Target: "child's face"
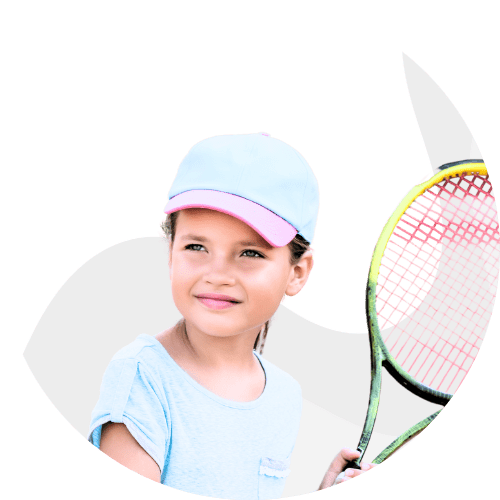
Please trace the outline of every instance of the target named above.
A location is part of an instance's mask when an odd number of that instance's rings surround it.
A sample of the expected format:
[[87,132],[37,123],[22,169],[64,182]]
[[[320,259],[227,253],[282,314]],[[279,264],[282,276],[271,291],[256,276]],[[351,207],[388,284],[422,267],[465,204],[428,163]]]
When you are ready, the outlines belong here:
[[189,209],[180,211],[177,220],[175,238],[170,255],[170,273],[174,302],[190,328],[212,336],[227,337],[246,333],[250,336],[256,335],[264,323],[272,317],[285,294],[293,295],[299,291],[307,279],[312,263],[312,255],[309,266],[302,264],[291,266],[290,261],[290,251],[288,247],[272,247],[257,233],[242,221],[223,213],[206,209]]

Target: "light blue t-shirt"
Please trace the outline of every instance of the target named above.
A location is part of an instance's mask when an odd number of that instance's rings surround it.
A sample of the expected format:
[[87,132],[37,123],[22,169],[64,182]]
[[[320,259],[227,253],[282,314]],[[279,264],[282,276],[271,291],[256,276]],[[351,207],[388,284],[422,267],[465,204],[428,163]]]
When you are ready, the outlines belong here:
[[102,381],[99,400],[92,413],[88,440],[99,448],[102,425],[108,422],[124,423],[134,438],[157,463],[161,471],[161,483],[177,489],[202,495],[235,500],[263,500],[280,498],[290,469],[290,458],[298,432],[302,405],[301,388],[292,377],[255,353],[264,370],[266,378],[265,389],[259,398],[250,402],[236,402],[222,398],[206,389],[187,374],[172,358],[156,338],[143,333],[133,342],[116,353],[107,368]]

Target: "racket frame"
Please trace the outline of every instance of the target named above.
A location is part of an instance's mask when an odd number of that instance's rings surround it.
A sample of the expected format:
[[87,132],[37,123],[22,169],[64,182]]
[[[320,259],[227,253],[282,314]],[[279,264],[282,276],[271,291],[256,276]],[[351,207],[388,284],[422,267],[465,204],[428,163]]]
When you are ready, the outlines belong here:
[[[376,292],[378,275],[382,259],[388,242],[395,228],[402,216],[415,199],[430,188],[447,178],[459,177],[464,174],[469,175],[478,174],[486,176],[487,170],[482,160],[467,160],[443,165],[440,169],[432,178],[414,187],[400,203],[384,227],[374,250],[371,263],[366,291],[366,308],[371,354],[371,383],[369,401],[365,422],[357,450],[361,453],[359,458],[346,466],[358,469],[371,437],[377,414],[380,398],[382,374],[382,366],[402,385],[415,394],[430,402],[445,406],[453,395],[435,390],[413,379],[398,363],[388,350],[383,341],[377,320],[376,303]],[[373,463],[380,463],[397,450],[400,446],[420,432],[434,419],[440,410],[414,426],[399,437],[380,454],[376,458]]]
[[441,409],[431,415],[409,429],[401,435],[395,440],[379,454],[376,458],[372,460],[372,463],[377,464],[381,463],[390,456],[407,442],[425,429],[436,417],[441,411]]

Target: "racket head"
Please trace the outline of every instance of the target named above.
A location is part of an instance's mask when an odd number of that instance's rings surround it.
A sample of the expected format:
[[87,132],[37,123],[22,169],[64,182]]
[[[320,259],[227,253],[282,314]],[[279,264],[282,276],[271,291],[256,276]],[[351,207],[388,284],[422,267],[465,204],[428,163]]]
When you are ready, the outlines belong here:
[[411,391],[429,401],[445,405],[453,395],[468,371],[478,352],[490,318],[497,287],[500,255],[500,243],[496,208],[490,181],[484,163],[479,160],[469,160],[446,165],[428,181],[414,187],[402,201],[385,226],[374,250],[366,291],[366,306],[372,356],[372,373],[376,362],[381,362],[396,379]]

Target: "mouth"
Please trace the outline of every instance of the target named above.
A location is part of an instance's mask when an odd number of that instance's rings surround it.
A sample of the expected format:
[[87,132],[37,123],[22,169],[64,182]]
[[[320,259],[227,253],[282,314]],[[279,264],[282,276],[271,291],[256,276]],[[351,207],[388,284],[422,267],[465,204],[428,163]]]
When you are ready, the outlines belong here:
[[212,309],[218,310],[230,308],[242,302],[233,297],[225,295],[207,293],[209,294],[199,294],[195,297],[204,305]]

